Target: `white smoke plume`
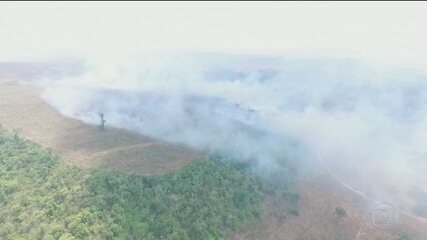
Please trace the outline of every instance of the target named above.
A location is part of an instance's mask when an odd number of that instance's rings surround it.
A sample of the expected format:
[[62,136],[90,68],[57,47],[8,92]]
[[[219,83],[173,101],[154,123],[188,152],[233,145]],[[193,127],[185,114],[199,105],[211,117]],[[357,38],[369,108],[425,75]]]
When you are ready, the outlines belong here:
[[404,204],[398,196],[407,195],[415,191],[427,191],[421,183],[427,183],[427,151],[425,147],[427,140],[427,75],[419,71],[368,64],[353,59],[335,58],[324,59],[214,54],[154,54],[142,53],[117,59],[113,62],[99,61],[90,62],[86,73],[78,77],[73,77],[50,83],[42,97],[63,114],[95,125],[100,122],[99,113],[103,113],[108,125],[130,130],[168,141],[186,144],[194,148],[228,153],[243,159],[255,159],[259,166],[273,169],[288,159],[299,161],[302,166],[310,168],[311,160],[319,153],[330,168],[349,183],[375,197],[398,204]]

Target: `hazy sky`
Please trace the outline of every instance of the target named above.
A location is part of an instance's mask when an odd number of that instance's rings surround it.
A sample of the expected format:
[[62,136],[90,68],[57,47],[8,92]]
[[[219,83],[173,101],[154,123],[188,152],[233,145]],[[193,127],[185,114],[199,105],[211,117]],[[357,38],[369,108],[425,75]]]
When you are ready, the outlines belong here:
[[168,50],[213,51],[263,53],[311,53],[315,52],[332,53],[350,53],[371,59],[398,60],[408,64],[422,64],[427,67],[427,27],[427,3],[419,2],[305,2],[301,3],[291,2],[200,2],[165,2],[159,3],[149,2],[63,2],[59,3],[37,2],[6,3],[2,2],[0,6],[0,60],[37,58],[49,55],[61,55],[66,53],[125,54],[139,50]]

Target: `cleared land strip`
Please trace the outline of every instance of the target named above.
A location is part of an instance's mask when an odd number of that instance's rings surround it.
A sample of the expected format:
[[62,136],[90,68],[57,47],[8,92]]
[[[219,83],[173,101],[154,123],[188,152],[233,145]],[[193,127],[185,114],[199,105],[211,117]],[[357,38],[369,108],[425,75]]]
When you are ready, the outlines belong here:
[[41,144],[45,147],[50,148],[66,157],[67,161],[86,168],[107,168],[146,174],[159,173],[178,169],[192,161],[203,156],[201,152],[196,152],[185,147],[167,143],[127,131],[108,127],[106,131],[99,131],[96,127],[87,125],[77,120],[65,117],[42,100],[40,96],[42,90],[34,85],[30,84],[19,84],[20,78],[11,76],[0,77],[0,122],[6,129],[20,129],[21,133],[25,137]]

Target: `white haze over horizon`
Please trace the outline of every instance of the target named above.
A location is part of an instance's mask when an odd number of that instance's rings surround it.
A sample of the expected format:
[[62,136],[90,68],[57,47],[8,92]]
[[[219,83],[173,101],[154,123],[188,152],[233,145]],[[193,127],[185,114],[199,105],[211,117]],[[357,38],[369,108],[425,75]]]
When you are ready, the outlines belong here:
[[119,59],[135,52],[144,51],[176,51],[191,52],[208,51],[229,53],[307,55],[316,57],[320,54],[328,56],[337,55],[346,57],[350,55],[369,61],[403,64],[408,67],[427,67],[427,49],[425,45],[427,34],[424,24],[427,20],[427,3],[419,2],[222,2],[159,2],[91,2],[87,3],[79,2],[1,2],[0,7],[0,61],[10,61],[60,59],[72,56],[105,59]]
[[[87,71],[82,75],[46,82],[43,98],[63,114],[93,124],[99,123],[99,111],[104,113],[108,124],[167,140],[205,149],[231,151],[238,156],[255,158],[261,166],[276,167],[279,161],[295,147],[296,155],[302,159],[315,157],[317,152],[347,180],[373,195],[391,202],[390,185],[397,196],[415,190],[426,191],[427,125],[427,74],[427,27],[427,3],[355,3],[295,3],[242,3],[238,2],[226,3],[108,3],[0,3],[0,61],[60,61],[75,57],[85,60]],[[248,126],[262,133],[246,132]]]

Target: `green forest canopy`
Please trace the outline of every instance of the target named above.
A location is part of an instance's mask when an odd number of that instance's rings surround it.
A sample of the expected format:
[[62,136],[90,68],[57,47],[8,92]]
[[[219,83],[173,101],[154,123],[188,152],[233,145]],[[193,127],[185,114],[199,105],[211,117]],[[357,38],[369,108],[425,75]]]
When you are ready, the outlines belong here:
[[16,134],[11,134],[0,128],[0,239],[175,239],[224,239],[230,232],[258,219],[261,215],[262,191],[266,189],[257,177],[242,172],[230,164],[219,160],[207,159],[196,161],[181,170],[162,175],[144,176],[107,170],[98,170],[87,173],[76,167],[68,165],[60,160],[58,156],[27,140],[23,139]]

